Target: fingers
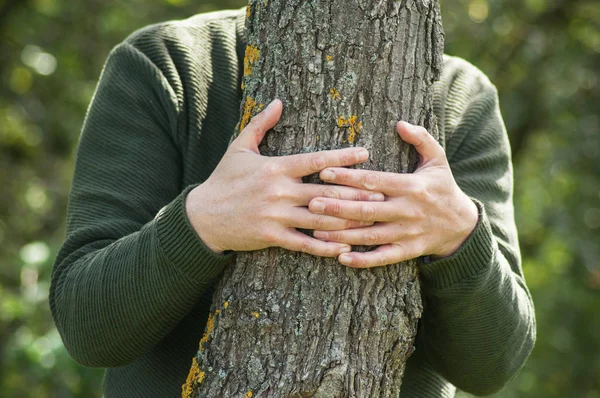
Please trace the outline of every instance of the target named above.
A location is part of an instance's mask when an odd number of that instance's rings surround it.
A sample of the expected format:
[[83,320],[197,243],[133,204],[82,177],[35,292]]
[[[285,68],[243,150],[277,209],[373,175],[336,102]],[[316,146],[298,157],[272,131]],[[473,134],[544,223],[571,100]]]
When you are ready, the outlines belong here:
[[428,163],[434,161],[439,161],[446,162],[445,152],[441,146],[434,137],[430,135],[424,127],[419,126],[415,126],[403,121],[397,122],[397,130],[403,140],[408,143],[413,145],[422,158],[422,164]]
[[285,222],[290,226],[296,228],[329,231],[343,230],[351,228],[358,228],[373,225],[373,222],[369,222],[345,219],[323,215],[312,214],[308,209],[301,207],[296,207],[287,213]]
[[343,253],[347,253],[351,251],[351,247],[347,245],[333,242],[324,242],[310,237],[300,232],[293,229],[287,229],[282,234],[278,246],[288,250],[307,253],[315,256],[326,257],[336,257]]
[[355,245],[376,246],[388,244],[403,238],[389,224],[377,224],[369,228],[364,228],[329,231],[321,230],[314,230],[314,237],[325,241],[343,243],[351,245]]
[[243,130],[232,144],[232,146],[235,146],[240,149],[252,151],[256,153],[259,153],[258,147],[267,132],[277,124],[281,117],[283,109],[283,104],[279,99],[275,99],[264,111],[253,117],[251,121]]
[[317,197],[329,198],[352,201],[365,201],[382,202],[385,200],[385,196],[381,193],[358,189],[350,187],[328,185],[312,184],[301,184],[298,189],[298,202],[295,204],[302,206],[308,206],[310,201]]
[[363,148],[345,148],[345,149],[325,151],[304,154],[294,155],[279,158],[282,163],[287,175],[295,178],[299,178],[319,172],[328,167],[341,167],[354,165],[362,163],[368,160],[369,154],[367,150]]
[[312,213],[318,214],[322,214],[350,220],[356,220],[374,222],[397,221],[400,216],[396,206],[391,205],[390,202],[362,202],[324,198],[315,198],[309,204],[309,208]]
[[381,192],[386,195],[393,196],[399,196],[409,191],[414,188],[414,177],[410,174],[402,174],[353,169],[337,168],[329,168],[324,170],[320,174],[321,180],[338,185],[343,185],[365,190]]
[[354,268],[370,268],[388,265],[397,263],[418,257],[420,254],[415,254],[411,247],[399,243],[395,243],[382,246],[372,251],[366,252],[354,252],[341,254],[338,259],[343,265]]

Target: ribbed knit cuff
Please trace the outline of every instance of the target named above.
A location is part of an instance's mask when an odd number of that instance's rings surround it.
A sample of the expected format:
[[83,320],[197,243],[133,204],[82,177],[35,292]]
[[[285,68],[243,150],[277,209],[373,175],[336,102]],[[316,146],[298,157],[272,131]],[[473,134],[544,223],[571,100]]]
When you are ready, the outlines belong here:
[[165,254],[170,261],[185,274],[194,280],[205,281],[218,276],[226,265],[234,260],[234,254],[218,254],[209,249],[195,232],[186,214],[185,201],[188,194],[195,186],[189,186],[176,199],[162,209],[156,217],[158,239]]
[[489,267],[494,256],[495,246],[491,226],[487,217],[483,204],[476,200],[473,200],[477,207],[479,215],[477,225],[462,246],[452,255],[448,257],[428,262],[422,263],[420,267],[420,273],[421,279],[425,286],[436,289],[442,289],[481,273],[485,268]]

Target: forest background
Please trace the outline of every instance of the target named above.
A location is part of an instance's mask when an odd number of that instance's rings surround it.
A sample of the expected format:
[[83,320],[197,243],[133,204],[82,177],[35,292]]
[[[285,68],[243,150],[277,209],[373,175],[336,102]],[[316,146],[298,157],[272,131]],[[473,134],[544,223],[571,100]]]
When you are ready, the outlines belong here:
[[[442,0],[447,53],[465,58],[483,70],[498,87],[502,111],[510,135],[515,169],[515,204],[526,278],[535,301],[539,339],[530,359],[517,378],[497,397],[571,397],[600,398],[600,9],[596,0]],[[64,221],[76,147],[84,116],[109,50],[138,28],[160,21],[185,18],[197,13],[245,6],[245,0],[209,1],[191,0],[0,0],[0,397],[100,397],[102,370],[79,367],[66,353],[51,318],[47,300],[52,262],[64,237]]]

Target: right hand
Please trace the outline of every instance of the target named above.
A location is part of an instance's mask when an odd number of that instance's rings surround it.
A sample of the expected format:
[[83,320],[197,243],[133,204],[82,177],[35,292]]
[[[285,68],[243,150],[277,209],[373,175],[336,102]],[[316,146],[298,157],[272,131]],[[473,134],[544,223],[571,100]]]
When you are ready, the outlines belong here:
[[252,251],[274,246],[324,257],[334,257],[352,250],[348,244],[320,241],[297,231],[296,228],[319,230],[341,230],[361,227],[373,224],[311,213],[307,207],[310,201],[318,197],[365,201],[384,201],[383,194],[349,187],[302,183],[302,177],[317,173],[326,168],[349,166],[365,162],[369,155],[365,148],[352,148],[278,157],[267,157],[260,155],[258,147],[267,131],[276,125],[282,115],[282,102],[276,99],[268,108],[255,117],[233,142],[209,178],[189,193],[186,199],[186,211],[193,228],[206,245],[215,252],[234,251]]

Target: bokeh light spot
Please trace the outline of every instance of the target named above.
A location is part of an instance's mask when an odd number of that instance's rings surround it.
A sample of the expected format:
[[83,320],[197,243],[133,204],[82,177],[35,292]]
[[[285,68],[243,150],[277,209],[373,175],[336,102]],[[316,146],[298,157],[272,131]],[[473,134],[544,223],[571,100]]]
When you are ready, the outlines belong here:
[[23,262],[30,264],[40,264],[48,260],[50,256],[50,250],[47,244],[39,241],[30,243],[22,247],[20,251],[20,256]]
[[479,23],[486,21],[489,15],[489,8],[487,0],[473,0],[469,3],[468,12],[469,16],[474,22]]
[[57,68],[57,59],[51,54],[43,51],[40,47],[32,45],[26,45],[21,54],[21,59],[24,64],[28,66],[41,75],[47,76],[53,74]]

